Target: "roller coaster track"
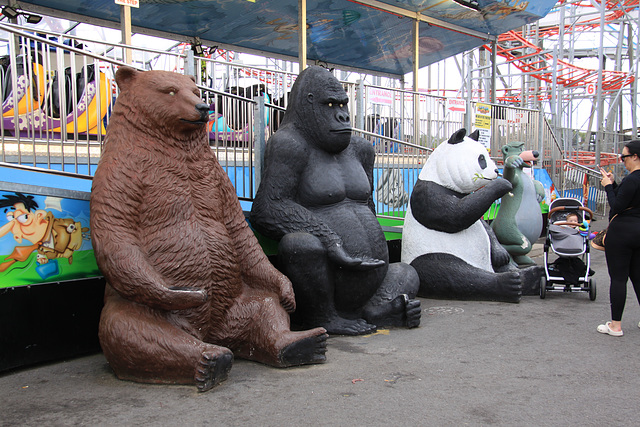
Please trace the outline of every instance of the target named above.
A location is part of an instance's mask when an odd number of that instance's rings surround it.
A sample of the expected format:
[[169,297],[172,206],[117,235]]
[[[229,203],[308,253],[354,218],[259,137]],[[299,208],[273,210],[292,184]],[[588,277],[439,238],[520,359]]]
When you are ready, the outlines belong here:
[[[598,70],[580,67],[559,59],[554,60],[552,53],[527,40],[520,31],[510,31],[499,36],[497,42],[497,54],[504,58],[522,72],[527,73],[540,80],[552,84],[555,74],[556,84],[568,88],[582,88],[586,90],[588,85],[598,83]],[[603,93],[615,91],[632,83],[635,78],[633,73],[620,71],[602,70],[602,87]],[[637,8],[640,0],[606,0],[605,23],[611,23],[616,21],[633,9]],[[600,26],[600,18],[594,18],[563,26],[565,33],[592,30]],[[560,31],[560,26],[541,28],[539,32],[540,37],[549,37],[558,35]],[[512,102],[520,102],[520,94],[514,94],[515,90],[507,90],[504,96],[498,98],[503,101]],[[535,94],[532,88],[529,97],[536,96],[546,98],[550,97],[549,90],[541,90]],[[594,7],[588,2],[579,2],[578,7]],[[486,49],[491,50],[491,46],[485,45]]]

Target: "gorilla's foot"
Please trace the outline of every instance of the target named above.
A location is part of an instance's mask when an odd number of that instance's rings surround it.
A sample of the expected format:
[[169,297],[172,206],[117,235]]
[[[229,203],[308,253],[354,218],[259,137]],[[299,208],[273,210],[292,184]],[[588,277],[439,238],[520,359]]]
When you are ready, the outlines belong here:
[[419,300],[415,299],[410,299],[407,294],[401,294],[390,302],[376,306],[370,306],[365,309],[365,316],[367,320],[379,326],[404,326],[411,328],[419,326],[421,317],[421,304]]
[[495,288],[495,301],[510,302],[517,303],[520,301],[522,294],[522,283],[519,271],[515,270],[502,273],[498,273],[496,277],[497,285]]
[[375,332],[377,330],[377,326],[369,323],[364,319],[347,319],[336,316],[320,325],[325,328],[328,334],[333,335],[361,335]]
[[419,300],[415,299],[409,299],[407,303],[405,308],[406,314],[406,322],[405,326],[409,328],[419,327],[421,319],[421,304]]
[[233,353],[226,348],[211,348],[204,351],[197,365],[195,379],[197,388],[201,392],[206,392],[227,379],[228,375],[233,363]]
[[279,367],[286,367],[307,364],[314,364],[326,362],[326,351],[328,335],[323,328],[317,328],[311,331],[315,334],[311,336],[306,336],[294,342],[286,346],[281,352],[279,358]]

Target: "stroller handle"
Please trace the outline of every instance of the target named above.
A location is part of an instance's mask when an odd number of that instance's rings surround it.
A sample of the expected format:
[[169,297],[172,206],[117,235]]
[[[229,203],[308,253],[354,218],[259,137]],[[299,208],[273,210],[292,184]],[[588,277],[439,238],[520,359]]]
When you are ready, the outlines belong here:
[[550,215],[555,212],[562,211],[566,210],[571,211],[581,210],[587,212],[590,216],[590,218],[593,218],[594,214],[589,208],[581,206],[560,206],[554,208],[550,210],[548,214]]
[[565,225],[577,227],[582,226],[583,224],[571,221],[562,221],[558,222],[554,222],[553,225],[558,225],[560,226]]

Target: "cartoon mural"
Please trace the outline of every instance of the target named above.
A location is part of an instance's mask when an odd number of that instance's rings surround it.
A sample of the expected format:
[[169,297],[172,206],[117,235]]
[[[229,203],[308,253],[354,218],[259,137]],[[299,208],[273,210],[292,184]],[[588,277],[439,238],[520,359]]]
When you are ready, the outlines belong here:
[[89,230],[89,200],[71,199],[49,196],[0,191],[0,209],[6,217],[6,222],[0,226],[0,288],[29,285],[33,284],[93,277],[100,275],[93,253]]

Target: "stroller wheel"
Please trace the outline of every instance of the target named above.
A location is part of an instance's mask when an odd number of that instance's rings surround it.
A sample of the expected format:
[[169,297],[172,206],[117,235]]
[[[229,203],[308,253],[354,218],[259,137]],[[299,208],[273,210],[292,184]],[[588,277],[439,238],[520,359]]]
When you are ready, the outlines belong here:
[[594,278],[590,278],[588,282],[589,284],[589,297],[591,301],[595,301],[596,297],[596,279]]
[[542,276],[540,280],[540,298],[543,299],[546,297],[546,292],[547,280],[545,276]]

